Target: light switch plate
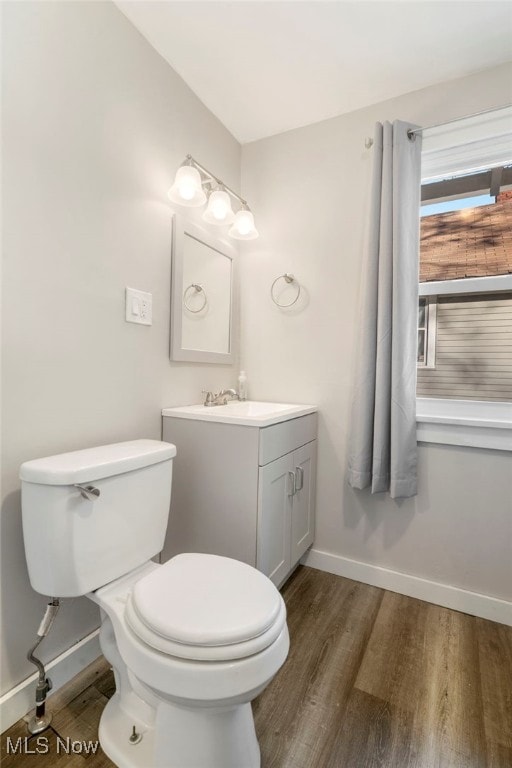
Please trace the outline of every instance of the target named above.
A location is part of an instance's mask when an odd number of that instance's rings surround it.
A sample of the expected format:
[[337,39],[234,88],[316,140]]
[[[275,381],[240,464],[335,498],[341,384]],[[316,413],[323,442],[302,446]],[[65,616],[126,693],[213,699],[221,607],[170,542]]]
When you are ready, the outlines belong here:
[[135,289],[126,287],[126,314],[125,318],[127,322],[130,322],[147,325],[152,325],[152,294]]

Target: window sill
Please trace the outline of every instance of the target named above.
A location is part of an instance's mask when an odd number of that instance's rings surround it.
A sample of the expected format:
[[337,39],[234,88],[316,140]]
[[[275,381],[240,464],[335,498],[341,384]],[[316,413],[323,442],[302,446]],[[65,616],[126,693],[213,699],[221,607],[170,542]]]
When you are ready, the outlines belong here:
[[500,402],[430,398],[417,398],[417,442],[448,444],[508,451],[512,451],[512,406],[510,402]]

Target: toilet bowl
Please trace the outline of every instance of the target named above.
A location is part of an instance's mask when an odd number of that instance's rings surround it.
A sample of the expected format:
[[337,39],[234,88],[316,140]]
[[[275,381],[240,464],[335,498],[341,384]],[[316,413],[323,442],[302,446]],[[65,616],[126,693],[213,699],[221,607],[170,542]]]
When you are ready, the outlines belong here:
[[285,605],[280,594],[267,577],[243,562],[208,554],[184,553],[161,565],[148,559],[163,546],[162,505],[169,502],[174,446],[156,441],[135,441],[28,462],[21,467],[24,538],[31,583],[37,591],[54,596],[86,595],[100,606],[102,621],[100,635],[101,650],[114,669],[117,690],[102,714],[98,736],[105,753],[121,768],[256,768],[261,764],[250,702],[263,690],[284,663],[289,647]]
[[[153,765],[181,768],[252,768],[260,765],[259,752],[249,702],[262,691],[285,661],[289,645],[284,602],[269,580],[253,568],[237,561],[210,555],[186,554],[177,556],[162,566],[149,563],[128,576],[89,594],[105,613],[100,637],[103,653],[119,675],[119,666],[128,668],[131,677],[119,688],[119,696],[110,702],[108,715],[101,724],[100,737],[104,750],[119,765],[144,765],[142,745],[152,741]],[[150,707],[149,713],[134,698],[134,679],[138,682],[139,695]],[[137,746],[128,742],[134,725],[142,738]],[[120,745],[116,735],[119,731],[125,736]],[[134,762],[138,750],[141,754],[138,762]],[[156,719],[160,729],[155,733]]]

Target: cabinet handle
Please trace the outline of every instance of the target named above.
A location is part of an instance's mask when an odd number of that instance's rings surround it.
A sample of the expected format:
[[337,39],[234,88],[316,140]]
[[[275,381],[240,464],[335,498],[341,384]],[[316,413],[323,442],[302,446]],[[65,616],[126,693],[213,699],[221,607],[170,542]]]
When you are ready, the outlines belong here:
[[295,473],[291,471],[288,471],[289,484],[289,488],[288,495],[289,496],[291,497],[295,495],[296,491],[295,480]]
[[[303,468],[299,466],[300,467],[296,467],[294,477],[294,483],[295,493],[298,491],[302,490],[304,485],[304,470]],[[297,473],[300,479],[300,486],[297,480]]]

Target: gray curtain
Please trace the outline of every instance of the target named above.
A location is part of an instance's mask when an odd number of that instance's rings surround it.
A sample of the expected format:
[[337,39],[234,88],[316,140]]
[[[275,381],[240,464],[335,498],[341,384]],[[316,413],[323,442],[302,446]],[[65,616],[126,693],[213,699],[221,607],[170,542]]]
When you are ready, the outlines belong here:
[[421,172],[421,136],[410,139],[406,132],[415,126],[399,121],[376,125],[373,147],[373,169],[371,199],[369,208],[370,226],[364,269],[364,291],[358,351],[358,366],[352,415],[352,430],[350,438],[348,478],[350,486],[361,489],[371,486],[372,493],[389,491],[392,498],[415,496],[417,492],[416,381],[419,251],[419,219]]

